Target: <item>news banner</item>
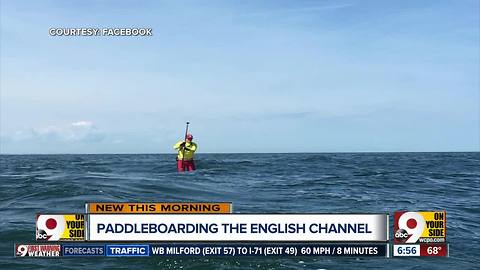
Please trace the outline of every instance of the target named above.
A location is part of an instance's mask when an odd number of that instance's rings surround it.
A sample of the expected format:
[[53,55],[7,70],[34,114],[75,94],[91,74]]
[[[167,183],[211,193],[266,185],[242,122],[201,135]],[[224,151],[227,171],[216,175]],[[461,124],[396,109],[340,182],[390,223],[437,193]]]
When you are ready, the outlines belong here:
[[185,256],[204,257],[227,256],[234,257],[249,256],[272,257],[276,256],[307,257],[313,256],[348,257],[416,257],[432,256],[447,257],[449,245],[446,240],[446,211],[429,211],[419,212],[399,211],[394,213],[393,236],[393,245],[390,245],[389,232],[389,215],[384,213],[336,214],[313,213],[277,214],[247,214],[233,213],[232,203],[226,202],[179,202],[133,203],[92,202],[85,205],[86,213],[68,213],[36,214],[36,243],[18,243],[14,245],[14,253],[16,257],[88,257],[92,256],[111,257],[166,257]]

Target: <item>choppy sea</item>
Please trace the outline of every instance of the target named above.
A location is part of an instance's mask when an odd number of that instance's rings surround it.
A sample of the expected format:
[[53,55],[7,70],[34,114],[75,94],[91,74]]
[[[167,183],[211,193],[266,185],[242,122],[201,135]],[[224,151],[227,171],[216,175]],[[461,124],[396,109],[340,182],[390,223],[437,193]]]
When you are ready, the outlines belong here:
[[[174,155],[150,154],[124,155],[0,155],[0,269],[241,269],[433,269],[479,269],[480,259],[480,152],[465,153],[345,153],[271,154],[198,154],[197,159],[197,171],[189,173],[176,173]],[[450,258],[350,258],[308,257],[261,258],[253,257],[229,258],[214,257],[208,258],[63,258],[58,259],[14,258],[14,243],[35,242],[35,213],[61,213],[84,212],[86,202],[92,201],[133,202],[162,202],[233,201],[234,212],[245,213],[334,213],[389,213],[393,225],[393,212],[399,210],[447,210],[447,240],[450,245]]]

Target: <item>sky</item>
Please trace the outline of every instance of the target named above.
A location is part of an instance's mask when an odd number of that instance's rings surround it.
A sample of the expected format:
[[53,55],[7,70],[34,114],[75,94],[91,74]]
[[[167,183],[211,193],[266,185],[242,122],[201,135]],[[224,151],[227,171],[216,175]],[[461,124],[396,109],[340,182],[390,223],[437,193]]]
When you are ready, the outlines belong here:
[[[0,154],[108,153],[174,153],[172,146],[184,136],[186,120],[201,153],[234,152],[369,152],[412,151],[480,151],[480,0],[445,1],[292,1],[109,1],[50,1],[0,0]],[[49,35],[49,28],[153,28],[153,37],[55,37]]]

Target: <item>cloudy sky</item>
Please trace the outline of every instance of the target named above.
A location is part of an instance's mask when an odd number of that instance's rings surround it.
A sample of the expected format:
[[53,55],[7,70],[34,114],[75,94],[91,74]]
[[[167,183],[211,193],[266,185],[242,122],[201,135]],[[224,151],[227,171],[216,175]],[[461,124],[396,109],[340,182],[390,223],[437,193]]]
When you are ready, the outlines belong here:
[[[172,153],[172,145],[183,136],[185,121],[189,121],[200,152],[304,152],[369,151],[480,151],[480,113],[479,0],[445,1],[140,1],[27,1],[1,0],[0,120],[0,153]],[[53,27],[146,27],[153,28],[153,37],[51,37],[47,31]]]

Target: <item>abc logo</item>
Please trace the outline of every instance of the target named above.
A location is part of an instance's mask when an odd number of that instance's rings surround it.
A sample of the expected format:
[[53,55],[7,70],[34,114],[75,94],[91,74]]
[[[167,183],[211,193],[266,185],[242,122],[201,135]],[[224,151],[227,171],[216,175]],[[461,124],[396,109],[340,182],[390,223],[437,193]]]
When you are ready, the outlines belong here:
[[406,230],[402,229],[398,229],[395,234],[394,236],[396,241],[401,243],[405,243],[409,236],[409,235]]
[[42,241],[56,241],[60,240],[65,228],[65,220],[63,215],[37,215],[37,224],[36,240]]
[[44,230],[38,230],[36,237],[37,240],[48,240],[50,238]]

